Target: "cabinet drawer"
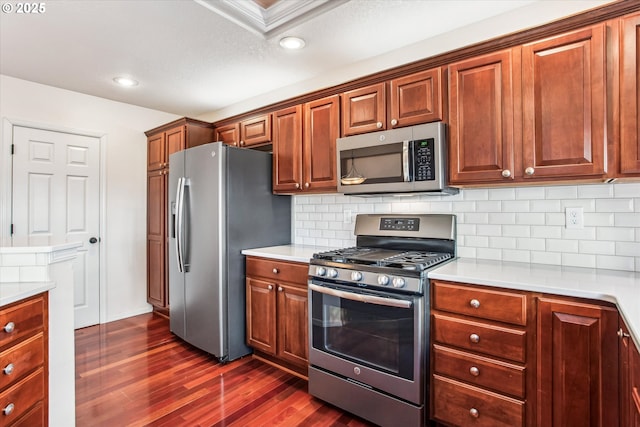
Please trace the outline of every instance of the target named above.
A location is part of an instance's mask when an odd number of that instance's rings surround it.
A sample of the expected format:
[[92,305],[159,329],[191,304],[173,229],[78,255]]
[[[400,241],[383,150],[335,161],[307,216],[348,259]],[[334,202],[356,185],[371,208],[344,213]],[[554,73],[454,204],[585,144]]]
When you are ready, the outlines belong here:
[[306,284],[308,276],[308,264],[287,262],[262,258],[246,257],[246,276],[257,276],[269,279],[278,282],[289,282],[302,284]]
[[45,384],[43,368],[41,368],[0,394],[0,411],[5,410],[9,405],[13,405],[12,411],[8,415],[0,412],[0,426],[5,426],[10,424],[19,418],[39,401],[44,399]]
[[444,375],[479,386],[488,388],[498,392],[521,398],[525,398],[525,367],[515,365],[436,345],[434,345],[434,369],[435,373]]
[[438,376],[434,374],[433,381],[433,418],[460,427],[472,426],[477,427],[520,427],[524,425],[524,418],[525,410],[523,402]]
[[526,326],[526,295],[508,292],[498,291],[437,281],[432,281],[433,294],[432,307],[436,309],[471,316]]
[[[14,342],[26,336],[36,330],[44,328],[44,314],[45,306],[44,297],[40,296],[39,297],[25,301],[12,305],[0,310],[0,347]],[[9,332],[7,331],[11,324],[13,330]]]
[[450,317],[438,314],[432,314],[432,333],[434,341],[440,343],[487,354],[519,362],[525,362],[526,350],[526,332],[524,331]]
[[48,420],[44,418],[46,414],[43,403],[38,403],[36,406],[21,418],[14,423],[11,427],[34,427],[47,426],[48,424]]
[[43,333],[40,333],[0,353],[0,389],[3,389],[10,384],[36,368],[43,365],[44,361],[44,340]]

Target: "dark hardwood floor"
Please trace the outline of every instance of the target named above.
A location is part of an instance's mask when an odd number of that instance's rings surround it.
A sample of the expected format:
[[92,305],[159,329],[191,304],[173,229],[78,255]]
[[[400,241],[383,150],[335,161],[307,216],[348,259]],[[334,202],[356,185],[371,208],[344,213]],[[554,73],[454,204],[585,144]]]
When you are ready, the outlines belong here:
[[161,316],[150,313],[76,331],[76,423],[78,427],[91,426],[207,426],[340,426],[363,427],[372,425],[365,421],[312,397],[307,394],[307,382],[295,376],[255,359],[250,356],[222,365],[214,358],[174,337],[169,331],[168,320]]

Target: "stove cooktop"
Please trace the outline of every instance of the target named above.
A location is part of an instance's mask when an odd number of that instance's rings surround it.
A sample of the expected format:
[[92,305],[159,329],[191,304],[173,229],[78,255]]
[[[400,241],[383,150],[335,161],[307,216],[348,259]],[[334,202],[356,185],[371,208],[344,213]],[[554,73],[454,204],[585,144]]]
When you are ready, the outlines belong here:
[[314,259],[319,260],[324,260],[342,264],[354,264],[358,267],[366,266],[385,267],[392,269],[399,269],[417,271],[422,271],[451,258],[453,254],[442,252],[408,251],[365,247],[350,247],[347,248],[323,252],[314,254]]

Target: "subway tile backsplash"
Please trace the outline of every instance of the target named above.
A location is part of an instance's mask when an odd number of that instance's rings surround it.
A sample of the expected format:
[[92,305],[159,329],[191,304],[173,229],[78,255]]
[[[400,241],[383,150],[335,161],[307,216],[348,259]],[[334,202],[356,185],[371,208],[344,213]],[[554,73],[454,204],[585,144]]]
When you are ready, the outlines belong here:
[[[386,196],[367,198],[339,195],[294,196],[294,243],[335,247],[353,246],[356,242],[353,233],[355,216],[360,213],[454,213],[458,218],[458,256],[462,257],[635,271],[640,272],[640,183],[613,183],[564,186],[548,186],[484,189],[462,189],[459,194],[451,196],[426,196],[402,197]],[[565,210],[569,207],[582,207],[584,216],[584,227],[579,229],[565,227]]]

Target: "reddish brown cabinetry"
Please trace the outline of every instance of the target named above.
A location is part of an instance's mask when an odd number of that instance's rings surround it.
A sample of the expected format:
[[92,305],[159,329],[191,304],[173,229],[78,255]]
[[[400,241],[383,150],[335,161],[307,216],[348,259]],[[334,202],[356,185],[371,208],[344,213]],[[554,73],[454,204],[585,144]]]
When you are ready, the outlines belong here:
[[[360,88],[345,92],[341,95],[342,111],[342,134],[345,136],[436,121],[443,119],[443,82],[440,68],[435,68],[394,79],[389,81]],[[387,101],[387,92],[390,98]]]
[[533,425],[533,400],[529,398],[527,384],[531,382],[532,376],[530,351],[531,333],[527,329],[531,322],[531,298],[521,293],[440,281],[431,281],[432,295],[432,362],[431,415],[435,420],[456,426],[500,426],[509,427]]
[[48,426],[48,294],[42,294],[23,301],[11,304],[0,309],[0,325],[13,325],[11,332],[5,326],[0,333],[0,366],[2,366],[2,378],[0,378],[0,408],[3,408],[1,426]]
[[537,341],[538,425],[553,427],[564,427],[579,426],[602,427],[619,425],[618,410],[618,344],[617,339],[618,315],[616,309],[609,307],[560,298],[540,298],[538,302]]
[[335,191],[337,183],[336,166],[336,140],[339,136],[339,96],[333,96],[277,111],[273,114],[274,126],[273,156],[274,160],[273,179],[273,190],[277,193],[318,192],[328,192]]
[[639,137],[640,121],[640,57],[638,53],[640,48],[640,15],[636,14],[622,20],[621,31],[621,51],[620,58],[621,62],[620,85],[620,171],[623,176],[630,174],[640,175],[640,141]]
[[618,335],[620,343],[619,348],[620,360],[619,364],[620,370],[619,381],[620,379],[620,426],[640,427],[640,352],[634,342],[630,335],[629,330],[622,319],[620,317]]
[[265,114],[256,116],[238,123],[234,123],[215,128],[215,140],[224,142],[229,145],[241,147],[249,147],[270,144],[272,140],[272,133],[271,129],[272,119],[271,114]]
[[303,376],[307,376],[308,344],[307,279],[308,265],[256,257],[247,257],[246,262],[247,344],[254,348],[256,355]]
[[167,199],[167,179],[169,171],[169,157],[172,153],[209,142],[214,141],[214,134],[212,124],[187,118],[183,118],[146,132],[147,140],[147,284],[147,300],[156,309],[164,313],[168,312],[169,302],[168,298],[167,255],[167,226],[166,221]]

